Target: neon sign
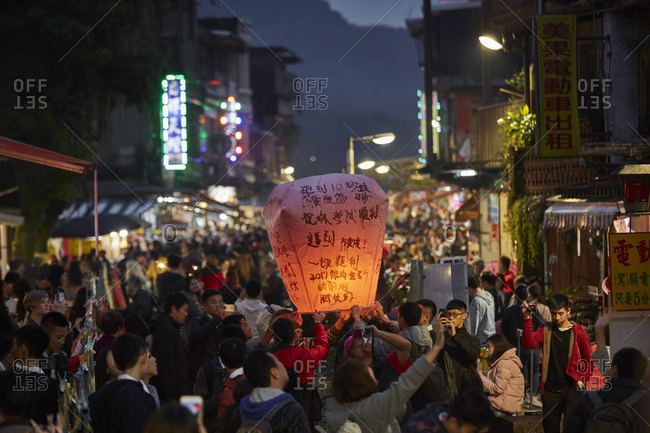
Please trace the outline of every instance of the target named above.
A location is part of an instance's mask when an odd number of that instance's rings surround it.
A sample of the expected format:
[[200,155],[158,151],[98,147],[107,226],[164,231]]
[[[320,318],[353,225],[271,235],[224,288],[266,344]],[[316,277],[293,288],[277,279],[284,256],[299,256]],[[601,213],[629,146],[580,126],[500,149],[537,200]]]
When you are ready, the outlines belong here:
[[162,121],[163,163],[166,170],[185,170],[187,163],[187,130],[186,107],[186,82],[183,75],[167,75],[165,79],[161,82],[163,91],[162,98],[162,111],[161,115]]
[[[418,101],[417,104],[419,110],[418,113],[418,118],[420,122],[420,134],[418,135],[418,139],[421,145],[418,150],[419,156],[418,160],[422,163],[426,163],[427,154],[426,143],[426,106],[425,95],[421,90],[417,90]],[[434,91],[432,96],[433,100],[433,113],[432,122],[433,144],[433,150],[434,154],[439,154],[439,135],[442,130],[441,125],[441,118],[440,113],[441,109],[441,105],[438,99],[437,91]]]
[[240,156],[244,153],[244,147],[237,142],[242,139],[243,133],[238,129],[238,125],[241,125],[242,121],[241,117],[239,115],[239,110],[241,110],[241,105],[234,96],[229,96],[226,101],[220,102],[220,108],[226,112],[219,119],[220,124],[224,127],[224,132],[229,138],[231,143],[231,147],[227,155],[228,160],[233,163],[237,161]]

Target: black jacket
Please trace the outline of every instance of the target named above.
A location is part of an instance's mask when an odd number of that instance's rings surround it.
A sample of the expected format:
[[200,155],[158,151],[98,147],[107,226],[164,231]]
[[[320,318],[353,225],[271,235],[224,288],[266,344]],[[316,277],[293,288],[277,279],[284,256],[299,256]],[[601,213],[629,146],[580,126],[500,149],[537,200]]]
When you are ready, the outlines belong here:
[[204,401],[204,406],[203,410],[204,416],[204,423],[209,433],[215,431],[220,421],[218,410],[220,397],[223,390],[223,385],[228,375],[227,369],[223,366],[219,360],[212,359],[208,361],[198,370],[196,379],[193,390],[195,395],[200,395]]
[[127,310],[131,313],[139,315],[145,322],[150,323],[150,321],[154,304],[153,296],[144,290],[140,288],[133,296],[129,296],[129,301],[127,306]]
[[[592,392],[597,392],[600,398],[603,403],[613,402],[620,403],[633,394],[638,390],[645,390],[646,394],[637,403],[632,406],[632,421],[634,429],[631,433],[645,433],[650,432],[650,426],[647,421],[647,417],[650,413],[650,391],[639,382],[629,379],[614,378],[601,390]],[[580,433],[584,431],[590,418],[590,413],[594,408],[593,404],[588,395],[584,393],[577,402],[569,416],[564,433]],[[646,417],[645,420],[640,417]]]
[[167,271],[157,276],[156,282],[156,286],[158,291],[159,298],[163,304],[168,296],[174,293],[184,291],[185,287],[185,278],[180,274],[175,272]]
[[476,368],[476,362],[480,353],[480,343],[477,337],[471,336],[465,328],[457,328],[455,336],[451,336],[445,331],[445,344],[438,358],[441,367],[447,379],[447,385],[445,391],[445,402],[450,403],[465,389],[472,386],[480,390],[482,389],[482,383]]
[[[515,303],[515,304],[507,308],[504,312],[502,320],[502,332],[503,334],[515,348],[518,347],[518,338],[516,334],[517,329],[523,329],[523,322],[524,320],[521,303]],[[533,314],[533,332],[541,325],[540,314]],[[521,348],[524,348],[522,340]]]
[[123,379],[108,383],[91,396],[89,400],[91,423],[95,433],[143,433],[150,416],[156,411],[156,404],[154,398],[143,389],[142,383],[130,380]]
[[68,357],[66,353],[62,351],[60,351],[54,354],[47,356],[47,369],[44,370],[45,374],[52,379],[58,380],[59,379],[66,379],[69,365]]
[[158,370],[158,375],[152,378],[152,384],[157,388],[160,398],[161,403],[177,400],[183,395],[189,393],[190,387],[188,376],[188,366],[185,349],[181,336],[178,330],[179,326],[166,314],[154,327],[151,351],[157,362]]
[[189,377],[191,382],[194,383],[198,369],[209,360],[214,359],[217,355],[219,340],[219,328],[221,324],[221,318],[217,316],[210,319],[206,312],[191,322],[189,340],[190,340],[189,361]]
[[24,409],[22,415],[23,417],[32,419],[38,424],[43,425],[47,424],[47,415],[58,414],[58,396],[59,384],[58,380],[51,379],[45,374],[24,370],[16,369],[17,371],[11,371],[12,381],[15,385],[14,391],[21,391],[17,393],[20,400],[21,405]]

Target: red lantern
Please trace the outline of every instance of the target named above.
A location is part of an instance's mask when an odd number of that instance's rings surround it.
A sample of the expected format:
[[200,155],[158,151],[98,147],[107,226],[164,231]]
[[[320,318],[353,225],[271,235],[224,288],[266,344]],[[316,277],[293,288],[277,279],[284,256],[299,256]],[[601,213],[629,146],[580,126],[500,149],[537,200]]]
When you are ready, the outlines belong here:
[[647,184],[643,182],[632,182],[625,184],[625,201],[630,202],[648,202],[648,197]]
[[374,304],[378,277],[381,264],[388,200],[386,195],[376,182],[367,176],[343,174],[329,174],[304,178],[275,187],[264,209],[264,218],[271,245],[288,294],[300,312],[329,311],[348,309],[355,305],[370,306]]

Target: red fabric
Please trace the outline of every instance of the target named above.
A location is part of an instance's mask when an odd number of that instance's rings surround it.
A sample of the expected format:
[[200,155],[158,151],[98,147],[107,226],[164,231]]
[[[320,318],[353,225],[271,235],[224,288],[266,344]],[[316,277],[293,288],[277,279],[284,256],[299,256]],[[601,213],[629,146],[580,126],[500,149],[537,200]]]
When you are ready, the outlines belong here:
[[504,280],[505,284],[503,288],[504,291],[510,294],[514,294],[514,281],[515,277],[513,273],[509,271],[504,275]]
[[306,383],[313,379],[315,370],[321,360],[326,359],[329,349],[329,344],[326,331],[323,325],[319,323],[314,325],[314,347],[310,349],[299,347],[290,347],[276,351],[274,354],[286,368],[293,368],[300,380],[301,385]]
[[201,274],[200,278],[204,285],[204,290],[211,289],[219,290],[220,287],[224,284],[225,280],[221,271],[217,271],[216,273],[212,274]]
[[[573,378],[575,382],[581,381],[586,385],[590,380],[593,374],[594,366],[591,356],[591,347],[588,335],[578,324],[573,324],[573,331],[575,336],[574,343],[574,347],[566,369],[566,374]],[[544,344],[544,326],[539,326],[535,332],[532,331],[532,319],[524,319],[523,332],[523,343],[526,348],[532,349]],[[549,356],[548,356],[550,348],[543,348],[544,360],[542,364],[542,377],[544,377],[544,369],[548,368]],[[543,380],[541,384],[541,389],[545,389]]]
[[[599,368],[598,364],[594,362],[594,367],[593,372],[590,378],[589,382],[586,383],[586,390],[590,391],[599,390],[603,388],[609,379],[603,375],[603,372]],[[591,348],[591,354],[597,350],[597,345],[592,343]]]
[[114,279],[115,283],[110,290],[114,301],[115,306],[119,309],[125,309],[127,305],[123,290],[122,289],[118,273],[117,267],[113,268],[114,275]]
[[394,351],[390,352],[386,358],[389,364],[397,374],[401,375],[403,373],[410,367],[410,361],[408,358],[404,364],[400,364],[397,355],[397,350],[392,350]]
[[76,373],[80,366],[80,360],[77,354],[73,356],[68,359],[68,371],[72,376]]

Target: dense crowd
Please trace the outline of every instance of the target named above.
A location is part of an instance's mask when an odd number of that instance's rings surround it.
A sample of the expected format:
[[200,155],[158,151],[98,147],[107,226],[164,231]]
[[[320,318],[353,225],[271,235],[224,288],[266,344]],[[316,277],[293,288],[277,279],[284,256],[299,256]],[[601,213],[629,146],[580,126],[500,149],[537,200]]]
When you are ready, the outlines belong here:
[[[405,259],[435,257],[434,240],[428,247],[415,238],[393,243],[385,252],[375,304],[334,313],[299,314],[294,309],[272,257],[264,230],[227,231],[214,236],[195,236],[172,243],[131,244],[119,262],[110,264],[104,255],[61,262],[53,257],[48,264],[14,262],[4,277],[0,343],[0,433],[38,431],[58,422],[51,415],[65,414],[58,395],[63,383],[79,368],[81,330],[97,325],[100,331],[94,346],[95,391],[88,399],[90,426],[77,426],[97,432],[309,432],[442,432],[457,433],[499,431],[523,410],[525,398],[542,412],[544,432],[580,432],[603,427],[612,419],[595,416],[603,405],[623,410],[620,420],[636,433],[650,431],[643,415],[650,414],[650,398],[643,384],[647,360],[637,349],[626,348],[609,357],[605,317],[596,324],[596,353],[584,329],[570,321],[571,306],[567,297],[556,293],[545,300],[541,282],[512,274],[508,257],[501,257],[497,274],[485,269],[481,259],[475,259],[468,270],[469,305],[455,298],[442,307],[427,299],[409,302],[404,298]],[[605,360],[611,361],[610,379],[601,391],[585,393],[597,364],[602,370]],[[106,277],[105,298],[93,292],[93,276],[103,272]],[[467,255],[460,240],[451,242],[449,255]],[[394,231],[412,231],[407,220],[393,224]],[[429,227],[416,235],[428,238],[441,227]]]

